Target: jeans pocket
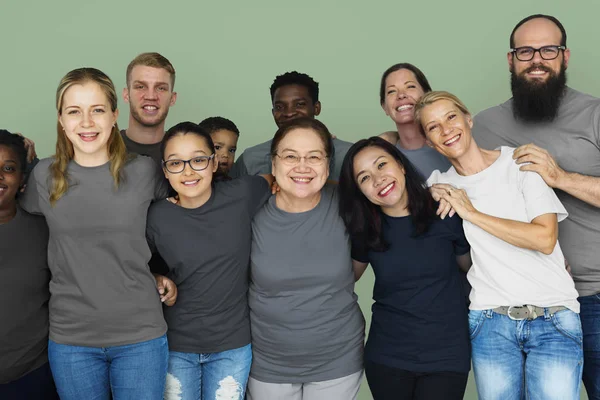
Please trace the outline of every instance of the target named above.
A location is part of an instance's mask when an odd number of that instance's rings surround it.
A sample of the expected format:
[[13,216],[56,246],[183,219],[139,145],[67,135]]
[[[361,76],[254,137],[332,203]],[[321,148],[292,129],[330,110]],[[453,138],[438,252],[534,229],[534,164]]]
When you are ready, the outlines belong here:
[[469,326],[469,330],[470,340],[474,339],[481,329],[481,327],[483,324],[485,316],[485,310],[470,310],[468,316]]
[[580,344],[583,342],[583,336],[581,323],[580,318],[578,314],[570,310],[562,310],[553,314],[552,319],[553,324],[559,332],[575,341]]

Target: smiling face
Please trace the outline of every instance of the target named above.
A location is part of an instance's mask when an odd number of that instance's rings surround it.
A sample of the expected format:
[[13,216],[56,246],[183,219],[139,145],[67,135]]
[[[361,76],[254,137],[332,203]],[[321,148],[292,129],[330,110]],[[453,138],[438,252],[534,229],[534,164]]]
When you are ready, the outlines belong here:
[[381,207],[382,211],[387,214],[397,216],[408,215],[408,197],[405,185],[405,173],[404,169],[397,160],[383,149],[377,146],[369,146],[357,153],[353,161],[353,166],[354,178],[360,190],[369,201],[374,204]]
[[24,173],[20,164],[19,158],[15,150],[8,146],[0,145],[0,211],[7,211],[11,214],[16,208],[16,196],[20,188],[24,182]]
[[236,133],[225,129],[220,129],[210,134],[214,144],[216,157],[217,157],[219,165],[219,171],[226,175],[230,172],[235,160],[235,155],[237,148],[237,144],[239,137]]
[[413,72],[407,69],[400,69],[389,74],[386,79],[385,84],[385,99],[382,107],[384,111],[397,125],[402,124],[414,123],[414,106],[420,100],[424,93],[423,89],[419,83]]
[[109,160],[107,144],[118,115],[118,110],[112,111],[106,95],[98,84],[92,81],[81,84],[75,84],[68,88],[64,93],[58,119],[68,139],[73,144],[74,158],[79,164],[88,165],[101,165]]
[[280,86],[274,93],[272,107],[272,114],[276,124],[280,127],[287,122],[298,118],[305,117],[313,118],[319,115],[321,108],[320,102],[313,104],[308,88],[304,86],[295,84]]
[[[175,160],[180,160],[175,162],[176,166],[180,165],[185,160],[190,160],[190,162],[186,163],[182,172],[176,173],[169,172],[165,166],[163,169],[166,177],[173,188],[178,193],[181,206],[188,208],[196,208],[203,204],[210,198],[211,192],[211,184],[214,172],[218,169],[218,162],[213,159],[206,162],[205,157],[211,156],[213,152],[204,138],[192,133],[186,134],[179,134],[170,138],[165,147],[164,156],[164,161],[167,162]],[[190,163],[198,165],[207,164],[206,168],[200,171],[195,170],[191,168]]]
[[132,70],[129,79],[129,86],[123,90],[123,99],[130,104],[130,112],[131,118],[142,126],[147,127],[154,127],[164,124],[168,114],[169,108],[175,104],[177,96],[172,87],[172,79],[170,73],[166,70],[162,68],[157,68],[141,65],[137,65]]
[[[541,85],[546,83],[550,78],[554,78],[560,74],[562,68],[567,69],[570,54],[570,50],[559,51],[558,57],[553,60],[545,60],[540,56],[539,51],[535,53],[533,59],[529,61],[519,61],[513,53],[508,53],[507,57],[510,71],[519,77],[524,79],[533,84]],[[527,47],[540,48],[544,46],[557,46],[561,45],[562,35],[560,29],[550,20],[543,18],[536,18],[525,23],[516,30],[514,36],[514,48]]]
[[[303,128],[295,128],[287,133],[279,143],[277,147],[277,156],[273,156],[272,170],[280,189],[281,193],[291,198],[305,199],[319,194],[326,182],[329,175],[329,160],[326,156],[325,146],[320,136],[311,129]],[[290,165],[289,159],[293,161],[294,157],[301,157],[297,165]],[[316,158],[321,158],[321,162],[315,162]],[[308,161],[311,157],[314,161]]]
[[430,145],[437,151],[451,160],[460,157],[470,150],[471,146],[476,146],[471,134],[471,129],[473,124],[471,116],[462,112],[453,102],[443,99],[434,102],[423,107],[420,116],[421,124]]

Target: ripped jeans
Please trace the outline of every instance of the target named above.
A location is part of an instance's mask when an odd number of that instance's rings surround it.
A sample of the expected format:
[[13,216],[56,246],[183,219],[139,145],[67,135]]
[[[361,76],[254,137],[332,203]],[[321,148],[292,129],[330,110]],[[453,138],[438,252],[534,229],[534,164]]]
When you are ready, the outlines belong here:
[[168,370],[164,395],[164,400],[243,400],[245,395],[246,387],[252,360],[251,344],[240,348],[214,353],[199,354],[170,351],[169,355]]

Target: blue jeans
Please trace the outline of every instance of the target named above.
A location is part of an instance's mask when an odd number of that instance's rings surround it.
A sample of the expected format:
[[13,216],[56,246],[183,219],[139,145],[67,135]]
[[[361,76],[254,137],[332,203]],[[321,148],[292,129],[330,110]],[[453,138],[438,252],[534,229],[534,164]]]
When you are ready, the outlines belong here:
[[199,354],[170,351],[167,379],[164,396],[164,400],[197,400],[201,399],[212,400],[240,400],[244,399],[252,358],[251,344],[240,348],[214,353]]
[[577,300],[579,300],[581,307],[580,315],[583,329],[584,366],[583,375],[583,380],[588,396],[590,400],[600,400],[600,294],[581,297]]
[[162,400],[167,371],[168,357],[168,347],[166,334],[159,338],[135,344],[102,348],[73,346],[55,343],[50,339],[48,349],[50,365],[59,395],[62,400],[109,400],[111,396],[115,400]]
[[470,310],[469,315],[469,325],[472,349],[472,360],[479,400],[519,400],[525,398],[529,400],[572,400],[579,399],[583,364],[582,330],[579,315],[569,310],[563,310],[551,315],[546,308],[544,316],[531,320],[516,321],[490,310]]

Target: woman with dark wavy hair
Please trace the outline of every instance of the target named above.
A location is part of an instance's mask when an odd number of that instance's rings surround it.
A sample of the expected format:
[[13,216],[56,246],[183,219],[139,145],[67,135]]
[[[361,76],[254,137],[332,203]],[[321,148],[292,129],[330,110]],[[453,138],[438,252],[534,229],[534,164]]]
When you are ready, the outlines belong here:
[[339,184],[340,213],[352,239],[352,256],[356,280],[360,278],[369,263],[373,266],[375,278],[373,314],[364,356],[366,377],[375,400],[398,399],[462,399],[466,387],[470,365],[467,311],[459,274],[459,266],[466,270],[470,265],[469,247],[463,232],[461,219],[456,216],[442,220],[436,214],[437,206],[418,171],[396,147],[378,136],[356,142],[348,152],[343,163]]

